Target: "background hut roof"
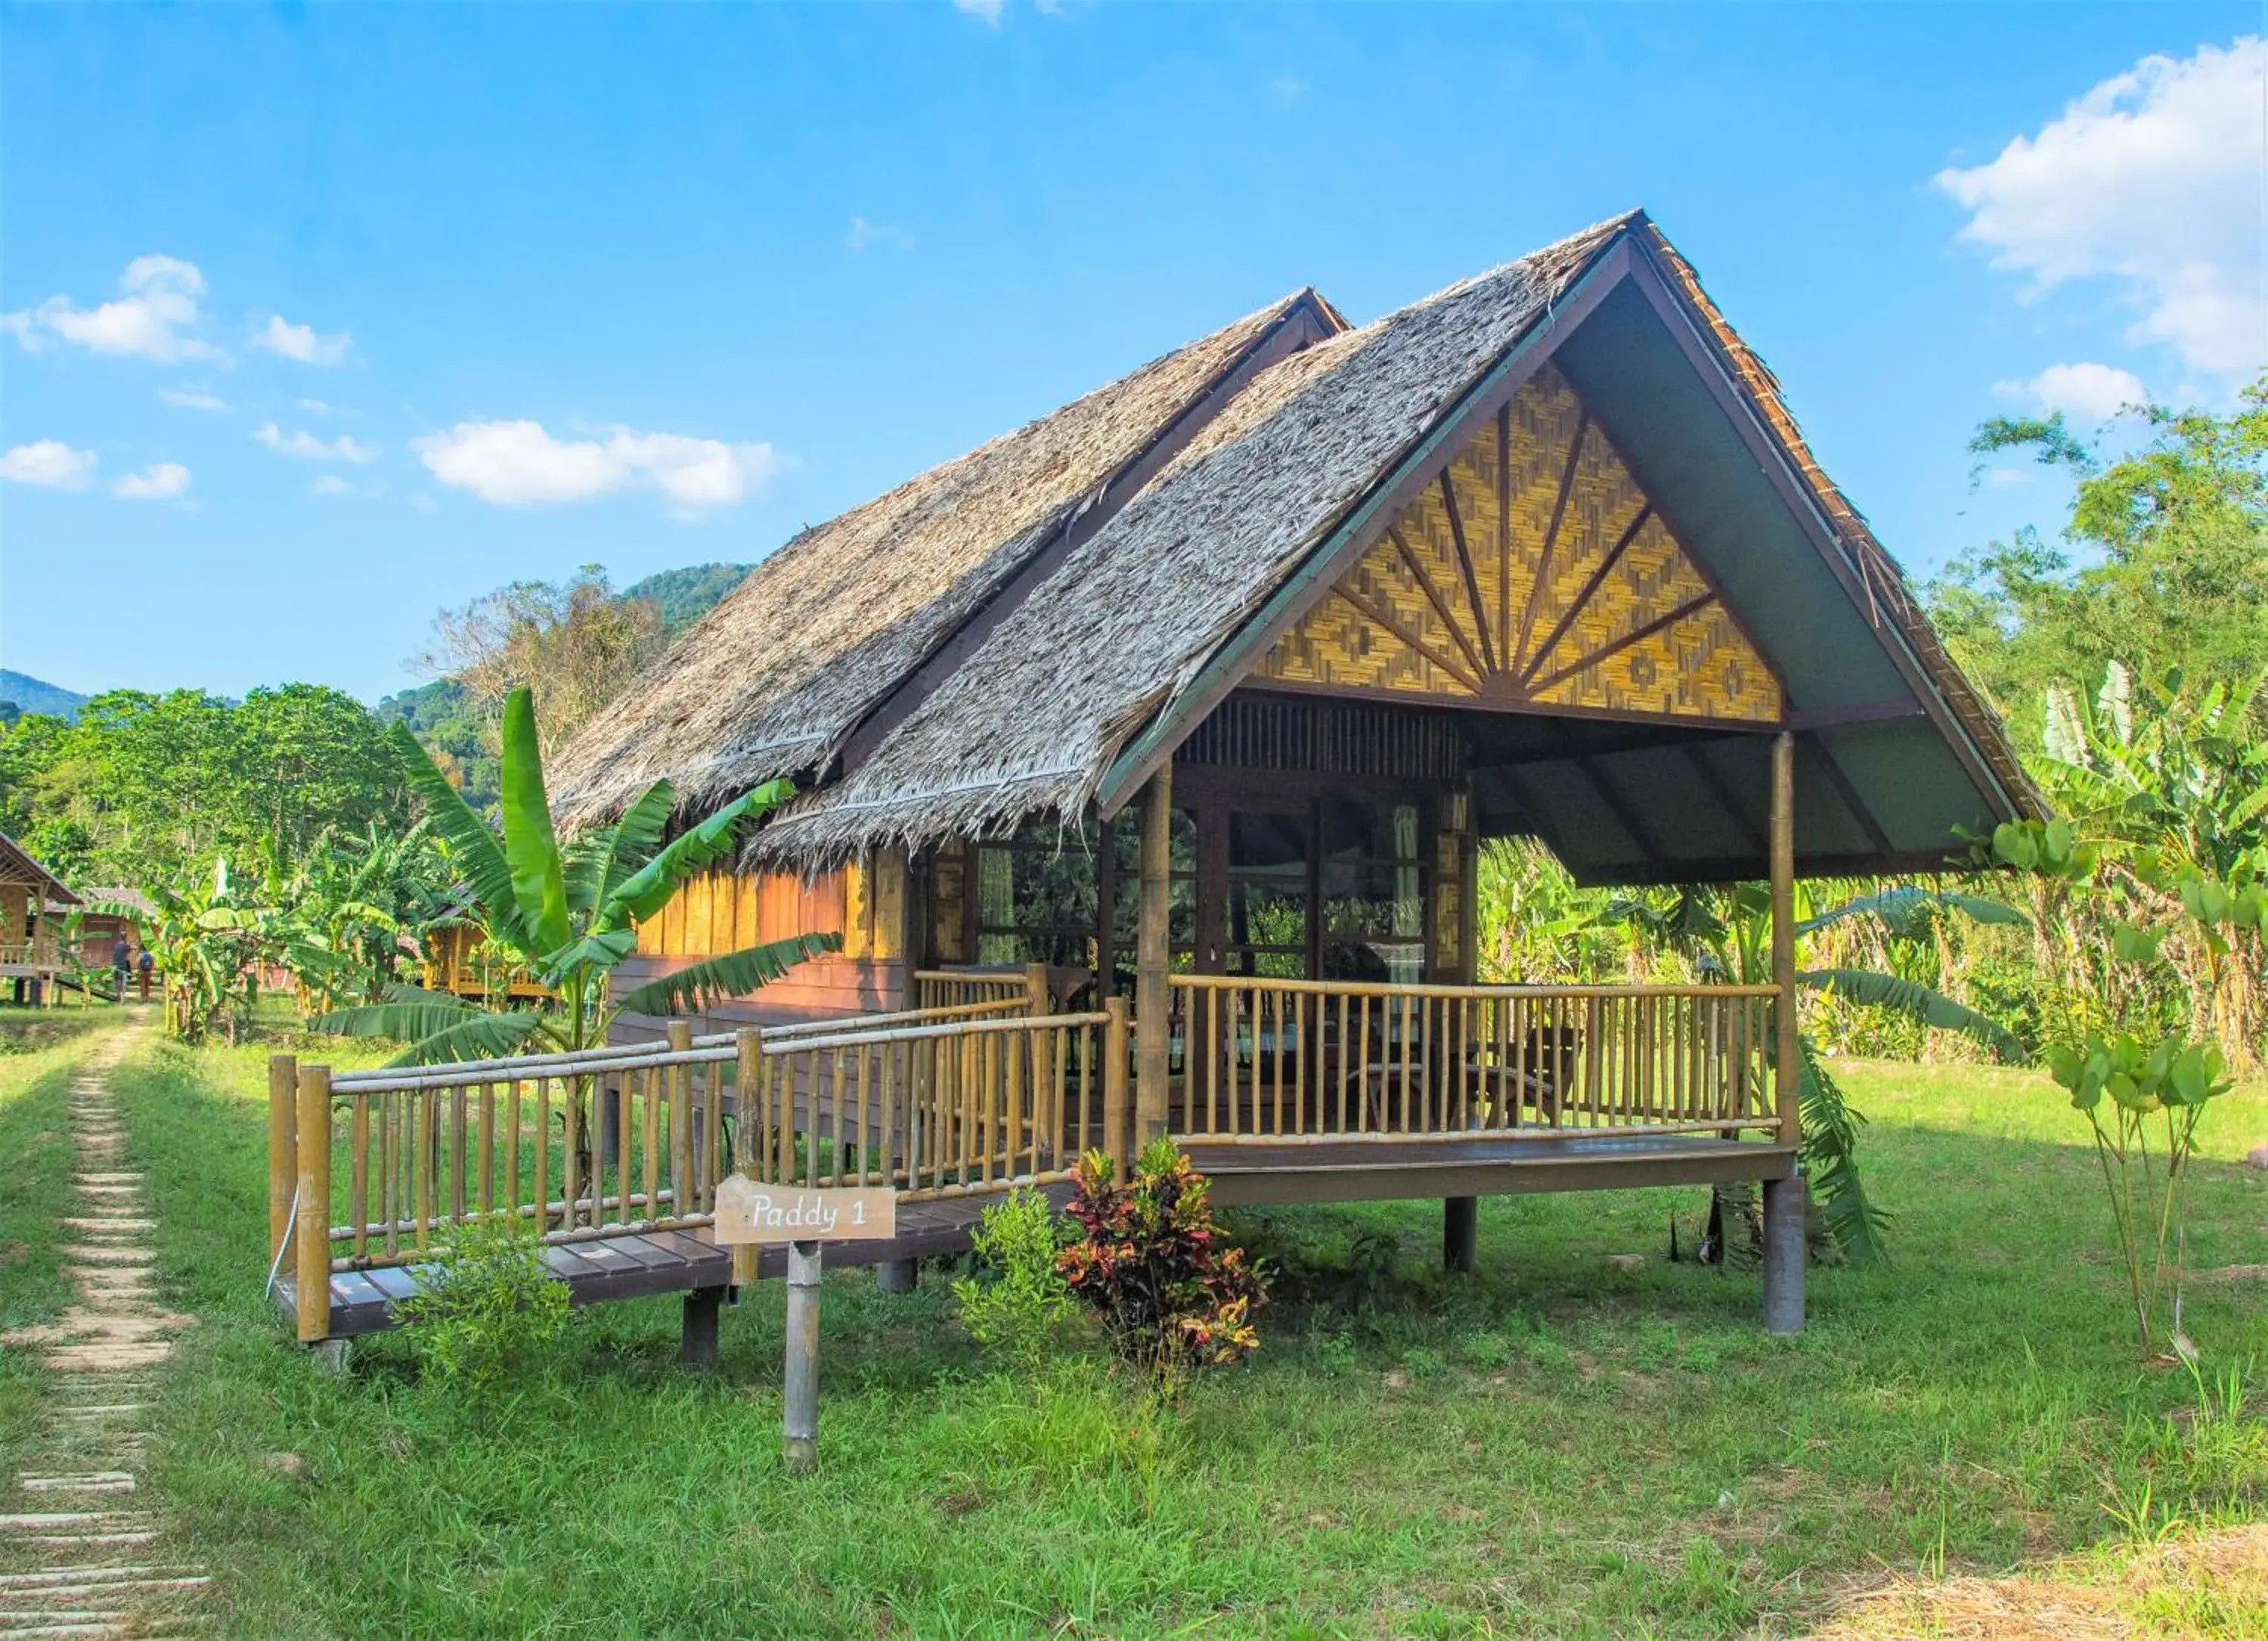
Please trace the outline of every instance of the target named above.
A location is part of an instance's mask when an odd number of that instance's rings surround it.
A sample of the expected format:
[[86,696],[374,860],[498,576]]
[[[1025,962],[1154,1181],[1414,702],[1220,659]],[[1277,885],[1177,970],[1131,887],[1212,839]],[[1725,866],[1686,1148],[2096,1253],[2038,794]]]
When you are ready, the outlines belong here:
[[70,906],[79,904],[79,897],[70,891],[55,874],[5,834],[0,834],[0,882],[40,888],[46,897]]
[[1263,372],[1152,484],[1020,606],[954,675],[842,782],[798,802],[750,846],[756,858],[817,864],[881,842],[920,844],[1001,828],[1035,810],[1079,811],[1122,744],[1167,699],[1506,349],[1538,321],[1632,218],[1616,218],[1303,351]]
[[806,529],[761,564],[566,749],[552,780],[559,816],[570,826],[607,819],[657,779],[671,779],[688,810],[710,807],[768,779],[824,768],[852,730],[1064,530],[1118,499],[1112,484],[1288,325],[1301,321],[1321,335],[1344,324],[1311,290],[1288,296],[826,523]]

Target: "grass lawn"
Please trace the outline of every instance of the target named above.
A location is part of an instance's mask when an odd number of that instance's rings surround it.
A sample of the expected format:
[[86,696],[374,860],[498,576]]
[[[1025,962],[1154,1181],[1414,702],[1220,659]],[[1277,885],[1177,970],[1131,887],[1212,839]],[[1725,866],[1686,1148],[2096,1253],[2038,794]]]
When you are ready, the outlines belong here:
[[[1477,1275],[1438,1272],[1439,1207],[1425,1203],[1247,1216],[1240,1229],[1289,1265],[1288,1296],[1261,1314],[1263,1349],[1159,1416],[1069,1370],[1059,1385],[992,1379],[954,1324],[943,1275],[900,1297],[846,1270],[827,1286],[820,1474],[791,1482],[778,1467],[781,1287],[768,1282],[725,1319],[723,1373],[703,1380],[677,1371],[674,1301],[600,1306],[509,1406],[477,1409],[419,1383],[407,1342],[380,1340],[335,1378],[295,1349],[260,1296],[266,1264],[262,1054],[151,1044],[120,1075],[134,1164],[150,1170],[163,1273],[204,1322],[184,1337],[164,1390],[153,1482],[215,1573],[225,1634],[286,1637],[1711,1636],[1800,1630],[1853,1588],[1891,1573],[1999,1571],[2106,1541],[2268,1515],[2268,1434],[2256,1418],[2204,1414],[2189,1375],[2139,1368],[2095,1160],[2074,1116],[2040,1076],[1956,1068],[1846,1064],[1876,1194],[1897,1216],[1893,1271],[1815,1270],[1809,1329],[1790,1342],[1763,1335],[1756,1280],[1666,1261],[1672,1211],[1690,1244],[1701,1191],[1484,1200]],[[2268,1090],[2249,1088],[2216,1108],[2194,1194],[2193,1268],[2268,1265],[2268,1183],[2235,1159],[2268,1134]],[[2213,1366],[2268,1367],[2268,1285],[2257,1275],[2193,1282],[2186,1322]],[[0,1108],[0,1140],[18,1160],[52,1121],[54,1073],[38,1072]],[[2208,1593],[2176,1617],[2192,1632],[2268,1636],[2268,1616]],[[51,1280],[36,1255],[2,1272],[11,1317],[36,1311]]]

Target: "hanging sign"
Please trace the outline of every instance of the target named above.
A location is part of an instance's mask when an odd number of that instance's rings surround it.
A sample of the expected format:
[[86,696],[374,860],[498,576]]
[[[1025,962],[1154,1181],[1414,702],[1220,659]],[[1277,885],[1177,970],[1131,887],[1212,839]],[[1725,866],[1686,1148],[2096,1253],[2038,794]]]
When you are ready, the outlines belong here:
[[718,1182],[711,1239],[719,1244],[765,1244],[889,1239],[895,1236],[896,1191],[891,1187],[810,1188],[766,1184],[735,1172]]

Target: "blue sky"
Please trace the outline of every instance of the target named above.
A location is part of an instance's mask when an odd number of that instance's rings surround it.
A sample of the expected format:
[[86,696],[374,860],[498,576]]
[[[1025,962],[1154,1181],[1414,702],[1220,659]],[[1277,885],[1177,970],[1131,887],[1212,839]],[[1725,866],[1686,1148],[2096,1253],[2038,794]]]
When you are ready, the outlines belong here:
[[1303,283],[1361,321],[1631,204],[1648,207],[1778,373],[1829,468],[1915,572],[2024,521],[2058,516],[2058,485],[2019,471],[1971,490],[1963,440],[1984,416],[2060,401],[2091,425],[2129,389],[2223,403],[2262,360],[2262,16],[2257,4],[1225,8],[907,3],[869,6],[0,7],[0,662],[77,690],[320,680],[371,698],[406,685],[438,606],[600,560],[622,582],[673,565],[760,557],[792,533]]

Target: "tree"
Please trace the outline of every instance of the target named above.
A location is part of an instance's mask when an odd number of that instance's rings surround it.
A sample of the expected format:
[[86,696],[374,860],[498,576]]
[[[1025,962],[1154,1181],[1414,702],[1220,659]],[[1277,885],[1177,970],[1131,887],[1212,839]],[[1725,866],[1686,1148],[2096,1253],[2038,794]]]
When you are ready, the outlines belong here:
[[33,714],[0,734],[0,824],[70,878],[141,885],[202,875],[222,853],[244,860],[299,856],[327,825],[398,827],[406,817],[406,788],[389,747],[364,707],[340,691],[310,684],[254,690],[239,704],[198,691],[107,692],[85,703],[76,721]]
[[740,796],[668,842],[663,840],[677,800],[670,782],[657,781],[612,824],[560,843],[549,817],[532,691],[522,686],[505,696],[500,727],[502,784],[500,829],[491,830],[402,724],[392,730],[401,764],[458,868],[486,942],[534,976],[556,999],[542,1007],[498,1008],[406,985],[394,986],[379,1004],[329,1011],[310,1022],[320,1031],[397,1039],[409,1044],[397,1065],[508,1054],[534,1043],[569,1052],[603,1044],[618,1011],[667,1014],[755,990],[802,960],[840,947],[839,934],[801,935],[708,958],[614,999],[609,994],[612,973],[637,946],[637,924],[657,914],[687,877],[729,854],[738,834],[792,795],[790,782],[774,781]]
[[2112,457],[2073,435],[2062,418],[1997,418],[1981,426],[1970,447],[1980,456],[2020,450],[2078,480],[2063,550],[2029,532],[1957,560],[1930,589],[1933,617],[1956,658],[2026,728],[2037,731],[2046,688],[2056,682],[2093,691],[2114,658],[2150,677],[2179,665],[2196,681],[2236,684],[2268,664],[2268,373],[2247,388],[2230,414],[2141,407],[2146,439],[2130,454]]
[[660,610],[650,601],[616,598],[603,566],[587,564],[568,582],[517,581],[437,617],[438,647],[422,664],[457,682],[475,703],[497,715],[514,690],[527,689],[534,699],[541,749],[550,755],[586,720],[608,705],[660,647],[665,630]]

